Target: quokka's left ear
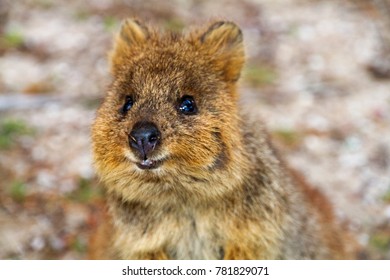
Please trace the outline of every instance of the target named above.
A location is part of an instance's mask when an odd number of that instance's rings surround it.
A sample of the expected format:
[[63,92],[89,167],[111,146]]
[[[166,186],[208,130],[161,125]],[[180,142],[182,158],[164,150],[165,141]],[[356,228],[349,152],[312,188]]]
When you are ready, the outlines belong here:
[[121,26],[120,31],[116,38],[113,49],[110,54],[111,68],[112,73],[115,74],[123,63],[123,58],[132,54],[134,49],[141,46],[146,42],[150,35],[148,28],[139,21],[135,19],[129,19],[124,20]]
[[233,22],[219,21],[212,24],[199,38],[201,42],[211,54],[213,56],[215,56],[217,65],[222,72],[226,81],[234,82],[238,80],[245,60],[242,30]]

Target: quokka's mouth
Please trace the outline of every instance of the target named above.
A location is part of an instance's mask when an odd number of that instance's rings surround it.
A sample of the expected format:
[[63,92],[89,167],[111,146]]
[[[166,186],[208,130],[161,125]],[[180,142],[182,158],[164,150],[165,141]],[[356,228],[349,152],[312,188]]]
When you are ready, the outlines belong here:
[[140,169],[145,170],[155,169],[159,167],[160,167],[163,162],[162,160],[156,160],[146,159],[141,161],[136,163],[136,164]]

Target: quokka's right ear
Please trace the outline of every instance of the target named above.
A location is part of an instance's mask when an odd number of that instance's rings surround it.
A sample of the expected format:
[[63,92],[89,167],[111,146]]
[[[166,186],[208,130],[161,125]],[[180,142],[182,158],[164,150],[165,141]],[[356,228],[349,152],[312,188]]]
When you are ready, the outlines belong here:
[[110,53],[111,68],[111,72],[115,75],[120,67],[123,63],[123,59],[131,55],[133,49],[138,46],[138,47],[145,43],[150,35],[148,28],[139,21],[134,19],[126,19],[122,24],[119,32],[116,37],[113,49]]

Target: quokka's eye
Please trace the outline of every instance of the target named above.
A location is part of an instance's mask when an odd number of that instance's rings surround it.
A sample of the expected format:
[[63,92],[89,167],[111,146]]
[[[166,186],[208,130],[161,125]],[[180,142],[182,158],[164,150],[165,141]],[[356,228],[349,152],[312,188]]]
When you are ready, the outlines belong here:
[[133,105],[134,101],[133,103],[133,98],[130,96],[126,96],[124,105],[123,106],[121,109],[121,113],[124,114],[125,114],[130,110]]
[[186,95],[181,98],[179,102],[178,110],[182,113],[186,115],[192,115],[197,113],[197,107],[193,97],[189,96]]

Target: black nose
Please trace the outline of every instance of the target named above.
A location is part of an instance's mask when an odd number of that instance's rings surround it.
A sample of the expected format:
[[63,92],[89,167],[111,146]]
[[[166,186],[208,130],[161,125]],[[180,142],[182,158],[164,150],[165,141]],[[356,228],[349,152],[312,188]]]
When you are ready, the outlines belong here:
[[143,160],[146,160],[150,154],[156,147],[160,141],[160,133],[157,127],[153,123],[147,122],[140,122],[135,124],[129,136],[130,147],[141,156]]

